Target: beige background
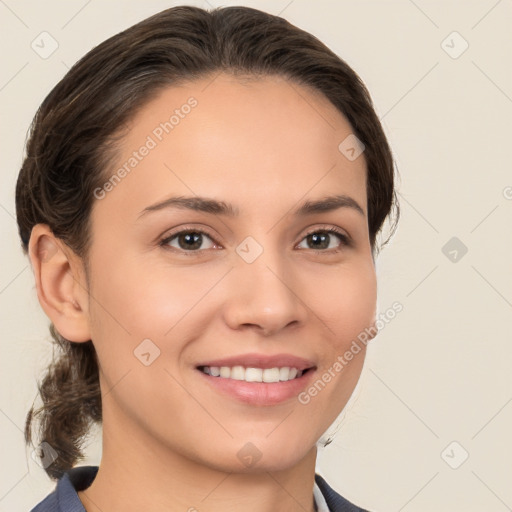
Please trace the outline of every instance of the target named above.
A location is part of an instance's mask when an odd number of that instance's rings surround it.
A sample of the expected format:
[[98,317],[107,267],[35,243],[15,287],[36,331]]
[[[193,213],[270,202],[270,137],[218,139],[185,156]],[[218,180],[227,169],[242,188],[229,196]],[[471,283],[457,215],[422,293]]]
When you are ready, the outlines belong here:
[[[318,471],[344,496],[373,511],[440,512],[499,512],[512,510],[512,375],[512,269],[512,172],[510,152],[512,101],[512,4],[510,0],[452,1],[417,0],[383,1],[320,1],[294,0],[218,2],[194,2],[201,7],[240,4],[257,7],[282,16],[319,37],[353,67],[369,87],[395,153],[401,177],[400,190],[402,217],[398,233],[378,259],[380,312],[398,300],[405,308],[372,342],[359,391],[333,443],[319,454]],[[40,102],[77,59],[105,38],[158,11],[183,2],[74,0],[48,1],[1,0],[0,5],[0,33],[3,62],[0,83],[1,133],[1,166],[0,222],[2,238],[2,262],[0,266],[1,356],[0,420],[1,436],[0,511],[27,511],[44,497],[54,486],[24,447],[22,431],[26,413],[36,394],[35,380],[50,358],[47,322],[38,306],[29,264],[20,251],[14,214],[14,189],[27,129]],[[46,30],[58,43],[57,51],[44,60],[31,47],[31,42]],[[469,250],[454,261],[453,247],[441,250],[453,236]],[[86,463],[99,463],[100,448],[97,436],[93,441]],[[457,470],[450,467],[459,464],[467,451],[468,458]],[[469,48],[459,56],[467,41]]]

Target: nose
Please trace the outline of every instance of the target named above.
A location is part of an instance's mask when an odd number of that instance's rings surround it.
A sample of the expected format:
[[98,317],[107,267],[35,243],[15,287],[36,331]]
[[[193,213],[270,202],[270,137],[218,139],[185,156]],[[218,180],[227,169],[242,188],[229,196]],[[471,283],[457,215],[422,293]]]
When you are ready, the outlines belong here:
[[225,304],[224,313],[224,320],[229,327],[235,330],[253,329],[263,336],[269,336],[278,332],[286,327],[296,327],[304,323],[308,314],[303,295],[306,291],[301,288],[299,280],[294,276],[293,271],[289,266],[285,269],[287,263],[278,258],[268,258],[265,253],[255,261],[249,264],[239,259],[230,275],[228,300]]

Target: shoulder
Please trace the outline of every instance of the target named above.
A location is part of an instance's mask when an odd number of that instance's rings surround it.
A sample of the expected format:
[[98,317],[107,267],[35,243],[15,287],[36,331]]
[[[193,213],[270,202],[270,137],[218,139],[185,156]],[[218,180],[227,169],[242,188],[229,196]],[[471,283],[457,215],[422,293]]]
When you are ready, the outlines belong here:
[[78,496],[77,492],[85,489],[90,486],[95,477],[98,470],[98,466],[80,466],[67,471],[58,481],[55,490],[33,508],[30,512],[86,512]]
[[330,512],[369,512],[353,504],[340,495],[330,487],[324,479],[319,475],[315,473],[315,481],[320,489],[324,497]]

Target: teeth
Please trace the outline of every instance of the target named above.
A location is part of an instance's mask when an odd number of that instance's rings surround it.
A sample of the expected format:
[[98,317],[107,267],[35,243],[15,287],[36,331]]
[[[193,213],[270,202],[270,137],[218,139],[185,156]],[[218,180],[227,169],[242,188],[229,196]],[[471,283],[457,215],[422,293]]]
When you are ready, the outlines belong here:
[[256,368],[249,368],[245,369],[245,380],[248,382],[262,382],[263,380],[263,370]]
[[293,367],[278,367],[266,369],[238,366],[230,367],[218,367],[212,366],[210,367],[201,367],[202,371],[207,374],[215,377],[228,378],[236,380],[243,380],[247,382],[258,382],[273,383],[281,381],[286,381],[301,377],[304,372]]
[[239,366],[232,367],[230,379],[240,380],[244,380],[245,378],[245,371],[244,367],[240,366]]
[[280,375],[280,371],[279,368],[273,368],[269,369],[264,369],[263,372],[263,382],[279,382]]

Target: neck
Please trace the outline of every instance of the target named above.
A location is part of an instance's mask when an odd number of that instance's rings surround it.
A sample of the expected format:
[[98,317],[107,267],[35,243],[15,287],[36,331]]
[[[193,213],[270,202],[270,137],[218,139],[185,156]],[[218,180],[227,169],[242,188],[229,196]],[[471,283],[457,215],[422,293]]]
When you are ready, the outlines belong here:
[[87,512],[100,512],[120,510],[131,512],[146,510],[153,512],[185,511],[190,512],[227,512],[245,510],[256,512],[314,512],[313,492],[316,457],[316,447],[312,448],[301,461],[292,467],[282,470],[260,469],[256,472],[235,472],[223,471],[187,457],[165,446],[132,423],[112,431],[108,417],[103,417],[103,453],[97,476],[89,488],[77,493]]

